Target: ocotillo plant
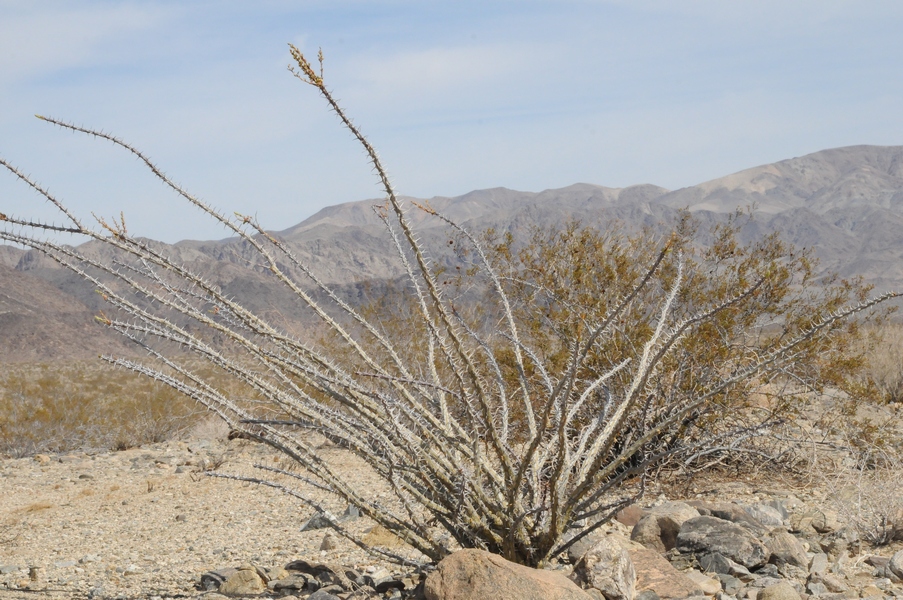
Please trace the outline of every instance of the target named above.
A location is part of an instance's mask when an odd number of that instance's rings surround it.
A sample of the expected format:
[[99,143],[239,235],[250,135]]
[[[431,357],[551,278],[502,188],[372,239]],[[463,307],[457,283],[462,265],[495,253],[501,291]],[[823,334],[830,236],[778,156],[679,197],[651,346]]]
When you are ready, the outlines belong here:
[[[773,414],[746,422],[736,398],[754,389],[815,389],[825,357],[835,352],[837,336],[849,333],[850,317],[895,296],[857,297],[850,286],[825,294],[810,293],[806,260],[784,256],[786,248],[772,239],[746,249],[736,244],[730,227],[717,231],[712,249],[693,259],[692,237],[683,224],[664,240],[619,239],[576,228],[523,245],[474,234],[427,206],[406,206],[398,197],[376,151],[338,103],[324,82],[321,53],[318,70],[292,45],[293,75],[316,90],[363,148],[382,185],[386,201],[375,209],[386,228],[386,251],[395,254],[404,272],[405,324],[387,328],[318,279],[315,268],[249,216],[221,214],[172,181],[138,149],[108,134],[41,116],[61,128],[101,138],[136,156],[171,190],[242,238],[264,269],[319,319],[331,336],[306,339],[290,335],[236,301],[214,283],[128,232],[123,220],[86,225],[59,200],[5,160],[4,167],[61,212],[68,224],[59,227],[4,214],[0,239],[34,248],[90,281],[110,306],[97,320],[146,349],[148,361],[109,356],[105,360],[163,382],[219,414],[235,431],[275,448],[295,462],[296,470],[273,470],[258,478],[231,476],[278,487],[323,513],[339,533],[355,539],[327,509],[299,490],[311,484],[352,505],[435,562],[457,547],[480,547],[526,565],[539,565],[600,525],[631,498],[623,486],[670,457],[720,451],[774,422]],[[460,278],[482,310],[472,310],[448,294],[447,278],[420,241],[408,215],[414,209],[445,221],[470,266]],[[392,502],[378,500],[322,458],[311,433],[327,438],[366,462],[392,491]],[[41,238],[44,231],[70,232],[115,249],[108,260]],[[219,383],[224,376],[239,380],[257,395],[253,409],[228,396]],[[180,359],[186,352],[217,367],[217,375],[205,377]],[[408,559],[381,549],[388,558]]]

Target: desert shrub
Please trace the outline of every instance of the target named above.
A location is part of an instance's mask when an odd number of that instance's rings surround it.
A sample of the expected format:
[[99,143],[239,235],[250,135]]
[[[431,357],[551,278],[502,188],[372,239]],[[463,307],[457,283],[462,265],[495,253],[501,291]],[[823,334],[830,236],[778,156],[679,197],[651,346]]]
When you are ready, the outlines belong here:
[[868,366],[864,373],[868,381],[873,384],[883,399],[890,402],[903,402],[903,325],[897,324],[889,324],[878,332],[879,338],[873,345],[868,355]]
[[166,440],[180,435],[200,416],[196,403],[162,384],[123,370],[111,370],[84,363],[69,364],[9,365],[0,376],[0,454],[17,457],[26,456],[39,452],[63,452],[79,449],[122,449]]
[[854,529],[865,543],[875,546],[882,546],[903,539],[903,499],[895,484],[903,474],[903,465],[899,449],[889,445],[882,445],[847,456],[831,468],[825,469],[824,483],[829,492],[828,497],[830,505],[841,516],[841,521]]
[[[319,72],[292,46],[295,76],[317,90],[364,149],[386,192],[386,202],[374,209],[386,228],[388,248],[405,272],[404,299],[384,321],[379,311],[359,311],[318,279],[314,270],[251,217],[222,215],[171,181],[137,149],[110,135],[45,118],[62,128],[104,139],[140,158],[172,190],[241,237],[261,268],[293,293],[329,333],[298,339],[242,306],[209,280],[163,254],[156,245],[131,236],[122,221],[86,226],[57,199],[5,161],[7,169],[62,212],[69,224],[56,227],[8,216],[0,239],[36,248],[93,283],[111,307],[97,321],[131,339],[147,352],[148,360],[107,357],[108,362],[145,375],[207,406],[240,434],[270,445],[295,461],[294,471],[259,464],[266,476],[220,475],[275,486],[324,514],[338,533],[367,546],[344,529],[331,511],[303,491],[311,485],[357,507],[377,523],[435,562],[457,547],[481,547],[527,565],[541,564],[602,524],[632,497],[623,485],[673,457],[726,446],[734,437],[761,432],[796,394],[817,389],[832,377],[829,365],[842,366],[844,340],[857,331],[852,317],[892,297],[869,298],[854,284],[812,289],[807,257],[795,256],[774,237],[747,248],[737,243],[733,226],[716,229],[710,249],[696,249],[689,223],[676,224],[673,235],[661,239],[627,238],[574,226],[520,246],[508,239],[481,240],[427,206],[413,207],[447,224],[461,269],[438,248],[424,248],[374,149],[338,105]],[[324,438],[352,452],[382,478],[391,500],[361,488],[322,456],[316,443]],[[108,245],[112,259],[94,258],[37,236],[45,229],[75,233]],[[254,402],[241,402],[225,384],[233,380],[255,391]],[[188,352],[209,363],[206,371],[172,358],[176,352]],[[755,390],[766,400],[737,408]],[[401,562],[409,559],[390,550],[370,549]]]

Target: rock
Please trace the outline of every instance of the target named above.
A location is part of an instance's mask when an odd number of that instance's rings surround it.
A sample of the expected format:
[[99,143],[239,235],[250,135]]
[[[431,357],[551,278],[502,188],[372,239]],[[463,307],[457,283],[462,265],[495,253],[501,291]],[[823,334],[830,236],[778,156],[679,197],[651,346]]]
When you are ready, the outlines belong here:
[[636,583],[636,573],[628,551],[610,537],[604,537],[585,553],[581,559],[574,567],[573,578],[585,587],[590,587],[601,591],[608,600],[632,600],[634,595]]
[[840,524],[836,513],[832,511],[812,510],[801,513],[797,513],[791,517],[791,526],[794,532],[804,532],[808,529],[812,529],[821,534],[833,532],[840,528]]
[[0,574],[4,575],[16,573],[21,570],[21,567],[16,565],[4,565],[0,567]]
[[50,463],[51,459],[48,455],[44,454],[35,454],[33,458],[38,464],[45,465]]
[[648,596],[652,593],[663,600],[677,599],[701,595],[701,590],[657,552],[648,548],[631,546],[628,550],[637,578],[636,585],[637,595],[635,600]]
[[839,593],[845,592],[849,590],[849,586],[848,586],[836,576],[829,574],[825,574],[821,579],[821,581],[830,592]]
[[593,598],[560,573],[534,569],[510,562],[497,555],[474,549],[465,549],[456,552],[442,560],[427,578],[424,589],[426,600],[482,600],[488,598],[495,600],[589,600]]
[[567,554],[571,564],[577,564],[584,554],[600,540],[605,535],[602,533],[597,531],[587,535],[570,546],[567,550]]
[[731,596],[736,596],[737,594],[743,586],[743,581],[730,575],[718,573],[716,575],[725,593]]
[[740,525],[757,535],[766,535],[771,529],[748,514],[744,508],[737,504],[725,502],[712,503],[706,502],[694,501],[689,503],[696,508],[702,516],[711,516]]
[[765,587],[759,591],[755,600],[800,600],[801,598],[799,594],[793,586],[786,582],[781,582]]
[[816,553],[811,560],[809,567],[809,573],[813,575],[822,575],[828,570],[828,556],[824,553]]
[[772,499],[764,503],[768,506],[775,509],[780,515],[782,520],[785,521],[789,518],[790,514],[787,508],[787,501],[779,499]]
[[809,568],[809,559],[802,544],[795,536],[783,531],[776,531],[762,540],[768,549],[771,555],[768,561],[780,567],[786,564],[805,569]]
[[643,516],[643,510],[636,504],[632,504],[620,510],[615,516],[616,520],[626,526],[631,527],[635,526]]
[[324,536],[321,542],[320,548],[318,548],[322,551],[331,551],[337,549],[337,539],[331,532],[327,532]]
[[784,517],[778,509],[766,504],[751,504],[743,507],[746,512],[753,518],[764,525],[771,527],[779,527],[784,525]]
[[337,519],[341,522],[344,522],[354,520],[360,518],[361,514],[360,510],[358,507],[349,504],[346,508],[342,515]]
[[669,515],[647,514],[633,528],[631,535],[631,540],[663,553],[674,548],[676,544],[677,535],[680,529],[680,524]]
[[241,569],[230,575],[226,579],[219,588],[217,592],[227,595],[242,595],[259,594],[267,589],[266,584],[255,569]]
[[682,552],[708,553],[716,552],[748,568],[754,568],[765,564],[769,557],[768,548],[747,529],[736,524],[719,518],[708,516],[700,516],[687,521],[682,525],[678,535],[676,547]]
[[332,526],[329,519],[322,513],[317,513],[301,525],[300,531],[308,531],[327,528]]
[[903,579],[903,550],[897,552],[892,556],[887,564],[887,570],[899,579]]
[[807,583],[806,588],[807,593],[813,596],[822,596],[828,592],[827,588],[822,582],[818,581],[811,581]]
[[874,598],[879,597],[883,598],[883,593],[881,589],[874,585],[867,585],[861,589],[859,594],[861,598]]
[[683,574],[706,595],[712,596],[723,590],[720,580],[713,579],[698,571],[694,570],[691,570]]
[[224,568],[210,571],[201,575],[200,582],[201,589],[209,591],[217,590],[229,576],[237,572],[237,569],[231,568]]
[[294,575],[288,575],[277,580],[271,580],[268,584],[268,588],[276,592],[289,593],[296,591],[300,592],[306,588],[308,579],[304,574],[296,574]]
[[339,600],[341,599],[337,596],[324,589],[319,589],[312,594],[305,600]]
[[697,560],[700,566],[705,572],[709,572],[726,575],[737,578],[745,582],[751,581],[754,577],[747,568],[718,553],[711,553],[698,556]]
[[673,501],[675,502],[668,502],[655,506],[649,510],[650,514],[669,517],[679,525],[692,518],[702,516],[699,511],[688,503]]

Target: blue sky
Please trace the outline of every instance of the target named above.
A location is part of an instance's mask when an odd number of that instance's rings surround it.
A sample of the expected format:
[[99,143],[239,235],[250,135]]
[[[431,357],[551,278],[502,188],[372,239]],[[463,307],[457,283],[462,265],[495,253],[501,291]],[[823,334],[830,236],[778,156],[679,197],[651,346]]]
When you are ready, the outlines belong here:
[[[225,232],[179,202],[130,157],[102,142],[58,130],[31,116],[40,113],[111,132],[144,150],[174,179],[221,210],[255,213],[267,229],[287,229],[327,205],[379,196],[380,191],[363,155],[314,91],[287,74],[289,41],[313,57],[320,46],[326,55],[326,81],[381,154],[400,193],[415,196],[456,195],[497,185],[532,192],[584,182],[616,187],[649,182],[674,190],[746,168],[827,148],[856,144],[903,145],[903,1],[817,0],[404,1],[105,1],[0,0],[0,154],[40,180],[84,216],[125,214],[131,232],[166,240],[224,238]],[[53,218],[44,205],[8,175],[0,177],[0,212]]]

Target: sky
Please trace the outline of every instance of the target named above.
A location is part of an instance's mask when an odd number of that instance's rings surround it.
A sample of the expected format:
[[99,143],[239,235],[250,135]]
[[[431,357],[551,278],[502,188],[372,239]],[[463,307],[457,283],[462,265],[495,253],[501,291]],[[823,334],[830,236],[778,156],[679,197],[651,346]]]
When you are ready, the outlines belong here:
[[[167,241],[224,238],[227,231],[178,199],[132,157],[105,142],[58,129],[33,117],[40,114],[111,133],[143,150],[174,180],[221,211],[254,214],[268,230],[285,230],[330,205],[382,196],[365,156],[313,88],[290,76],[288,42],[312,57],[324,50],[326,83],[379,152],[398,192],[415,197],[454,196],[495,186],[535,192],[582,182],[618,188],[647,182],[675,190],[755,166],[825,149],[856,144],[903,145],[903,3],[898,0],[457,0],[453,2],[395,0],[117,1],[0,0],[0,155],[43,184],[85,219],[124,215],[130,233]],[[0,213],[61,222],[45,203],[7,173],[0,173]]]

